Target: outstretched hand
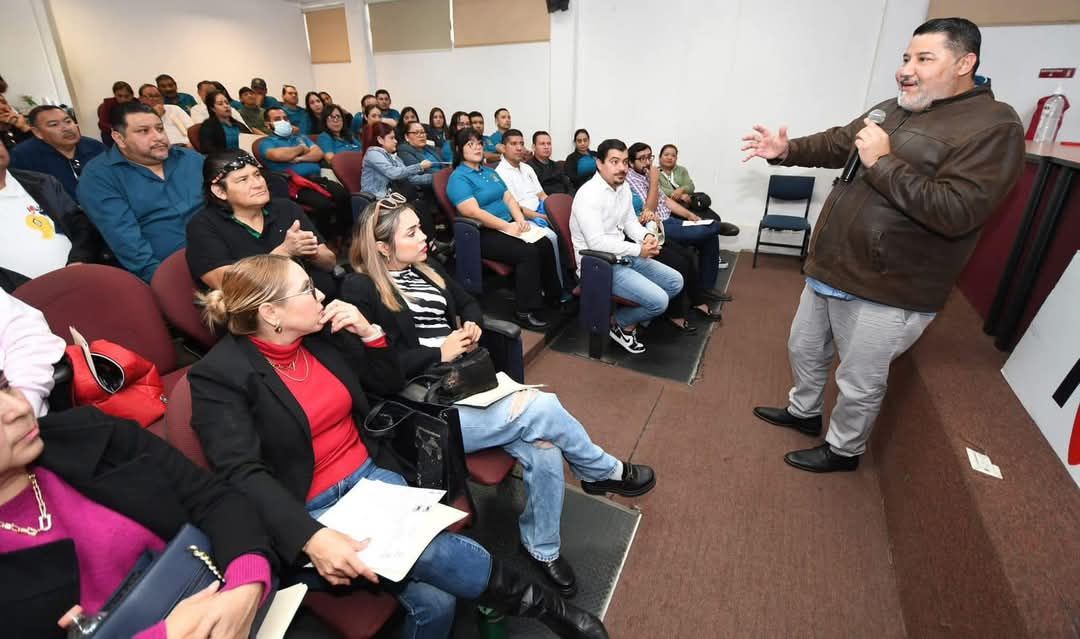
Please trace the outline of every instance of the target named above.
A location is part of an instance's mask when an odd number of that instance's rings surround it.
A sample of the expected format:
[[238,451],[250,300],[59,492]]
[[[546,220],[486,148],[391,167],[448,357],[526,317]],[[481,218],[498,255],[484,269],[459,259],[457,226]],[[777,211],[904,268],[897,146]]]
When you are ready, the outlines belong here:
[[741,138],[745,143],[740,150],[749,152],[742,161],[746,162],[756,157],[760,157],[766,160],[771,160],[785,157],[788,151],[789,143],[787,127],[782,125],[776,135],[761,124],[753,125],[753,132]]

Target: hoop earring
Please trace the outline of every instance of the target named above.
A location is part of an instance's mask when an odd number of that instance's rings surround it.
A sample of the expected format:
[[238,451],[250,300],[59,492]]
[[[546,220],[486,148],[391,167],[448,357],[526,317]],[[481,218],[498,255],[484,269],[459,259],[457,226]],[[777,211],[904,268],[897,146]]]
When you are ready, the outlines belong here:
[[282,325],[279,323],[274,326],[274,332],[279,334],[283,332],[283,330]]

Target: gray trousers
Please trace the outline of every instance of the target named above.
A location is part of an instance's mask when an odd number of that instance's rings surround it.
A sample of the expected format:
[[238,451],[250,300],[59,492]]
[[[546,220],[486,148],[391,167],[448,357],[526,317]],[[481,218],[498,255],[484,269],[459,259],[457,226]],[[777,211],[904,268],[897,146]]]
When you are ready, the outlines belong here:
[[798,309],[792,324],[788,346],[794,384],[789,393],[788,411],[794,416],[803,418],[821,415],[823,411],[824,390],[834,355],[839,353],[840,363],[835,376],[840,391],[829,422],[826,439],[834,453],[847,456],[862,455],[884,398],[891,362],[913,345],[935,316],[859,300],[847,301],[818,294],[807,284],[802,292]]

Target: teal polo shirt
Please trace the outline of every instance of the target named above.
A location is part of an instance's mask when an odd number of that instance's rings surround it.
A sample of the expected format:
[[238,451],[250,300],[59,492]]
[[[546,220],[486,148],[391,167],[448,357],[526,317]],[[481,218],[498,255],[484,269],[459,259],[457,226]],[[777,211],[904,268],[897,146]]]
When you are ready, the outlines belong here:
[[486,166],[481,165],[478,169],[473,169],[462,163],[451,174],[447,187],[447,195],[452,203],[457,206],[471,198],[475,198],[481,209],[505,221],[514,221],[511,213],[503,198],[507,190],[506,185],[494,170]]
[[326,153],[327,152],[335,154],[346,151],[362,151],[363,147],[359,140],[355,139],[351,142],[333,136],[328,132],[323,132],[318,137],[316,141],[317,145]]
[[493,148],[497,145],[502,143],[504,133],[500,131],[496,131],[496,133],[492,134],[489,138],[490,143]]
[[291,124],[299,128],[301,133],[304,133],[310,129],[309,120],[307,112],[304,108],[299,106],[293,107],[283,103],[278,106],[287,114]]
[[239,127],[229,123],[222,123],[222,127],[225,135],[225,149],[239,149],[239,139],[240,131]]
[[[483,149],[485,153],[497,153],[496,145],[497,143],[493,141],[494,137],[485,135],[483,138]],[[497,134],[499,135],[499,139],[501,142],[501,134]]]
[[275,134],[261,139],[259,150],[259,160],[272,171],[282,173],[291,170],[304,177],[318,177],[320,173],[320,163],[312,162],[289,163],[272,161],[265,156],[266,151],[277,148],[292,147],[302,144],[307,147],[311,146],[305,136],[299,135],[293,135],[286,137],[280,137]]

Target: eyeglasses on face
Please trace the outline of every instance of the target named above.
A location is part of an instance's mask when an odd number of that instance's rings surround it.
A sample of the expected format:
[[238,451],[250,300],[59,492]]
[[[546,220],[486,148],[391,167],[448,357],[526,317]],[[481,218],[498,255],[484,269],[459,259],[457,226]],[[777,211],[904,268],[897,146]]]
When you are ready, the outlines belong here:
[[327,118],[328,120],[332,120],[339,121],[343,119],[342,115],[339,113],[332,113],[334,114],[330,114]]
[[308,279],[305,288],[299,292],[278,298],[270,301],[270,303],[276,303],[284,301],[291,298],[310,294],[315,301],[318,302],[318,297],[317,290],[312,279]]

